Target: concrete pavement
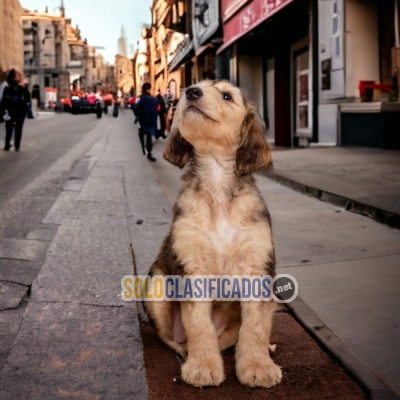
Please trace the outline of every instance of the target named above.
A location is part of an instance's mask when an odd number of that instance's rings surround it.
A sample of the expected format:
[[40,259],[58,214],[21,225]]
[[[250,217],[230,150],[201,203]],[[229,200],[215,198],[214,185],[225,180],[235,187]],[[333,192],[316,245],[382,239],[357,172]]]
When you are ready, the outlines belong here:
[[[21,323],[33,281],[35,280],[46,257],[47,250],[57,231],[57,226],[50,224],[42,224],[43,219],[60,194],[64,182],[70,177],[81,177],[83,162],[76,162],[92,143],[85,141],[81,142],[85,134],[101,123],[94,118],[80,118],[79,122],[69,115],[59,115],[55,118],[51,117],[25,121],[21,151],[17,153],[13,151],[3,151],[5,129],[4,124],[0,125],[0,192],[0,370],[3,368]],[[79,142],[85,146],[75,148],[73,160],[64,168],[49,170],[52,165]]]
[[[79,143],[41,175],[33,185],[39,185],[58,174],[71,177],[63,184],[63,190],[43,220],[43,226],[56,227],[55,237],[51,236],[44,263],[32,287],[30,297],[6,363],[0,374],[0,399],[21,398],[37,399],[50,398],[132,398],[143,399],[149,397],[139,327],[135,304],[120,301],[120,280],[123,275],[133,273],[128,243],[133,243],[139,273],[147,273],[169,228],[172,215],[172,204],[178,193],[182,171],[162,160],[163,141],[156,142],[154,150],[159,162],[152,164],[142,156],[131,113],[127,111],[117,119],[105,116],[97,128],[87,134]],[[394,267],[398,253],[399,232],[359,215],[347,213],[342,209],[303,195],[264,177],[258,177],[257,181],[271,211],[279,272],[291,272],[299,280],[301,304],[293,308],[299,320],[306,320],[304,304],[314,320],[320,320],[310,331],[327,333],[340,344],[339,353],[346,348],[355,356],[349,361],[362,369],[358,378],[370,384],[375,398],[388,398],[398,387],[395,378],[398,368],[398,321],[396,297],[397,290],[392,283],[396,276]],[[309,368],[308,381],[299,376],[299,382],[318,382],[314,371],[325,371],[329,360],[315,362],[319,349],[314,347],[307,364],[293,364],[293,371],[303,371]],[[368,291],[376,278],[379,286],[389,285],[385,303],[370,298]],[[375,271],[383,259],[392,275],[378,275]],[[46,232],[30,232],[31,238],[46,238]],[[357,290],[349,293],[350,278]],[[317,385],[315,395],[323,398],[327,392],[319,393]],[[354,399],[361,395],[353,385]],[[79,174],[71,174],[75,167],[79,169]],[[386,359],[390,348],[393,357]],[[360,275],[368,271],[367,280]],[[343,393],[339,391],[335,395],[344,398]],[[338,380],[337,385],[344,385],[344,380]],[[367,316],[374,310],[373,319]]]
[[[32,287],[30,297],[10,353],[0,375],[0,399],[24,398],[35,399],[60,398],[146,398],[147,389],[141,351],[141,342],[135,305],[120,301],[120,280],[123,275],[132,273],[126,201],[120,195],[124,190],[124,161],[128,160],[131,169],[132,153],[124,148],[124,136],[118,142],[110,138],[114,120],[110,117],[103,119],[96,129],[90,132],[73,148],[36,179],[36,184],[60,173],[70,174],[75,165],[81,164],[82,174],[71,176],[62,193],[44,219],[43,225],[58,226],[57,233],[47,252],[46,259]],[[128,132],[125,137],[128,142],[132,140]],[[121,130],[129,132],[122,124]]]
[[268,170],[268,175],[285,184],[295,189],[340,206],[344,206],[348,210],[366,215],[378,221],[400,229],[400,151],[358,147],[334,147],[332,148],[322,148],[294,149],[273,152],[273,168]]

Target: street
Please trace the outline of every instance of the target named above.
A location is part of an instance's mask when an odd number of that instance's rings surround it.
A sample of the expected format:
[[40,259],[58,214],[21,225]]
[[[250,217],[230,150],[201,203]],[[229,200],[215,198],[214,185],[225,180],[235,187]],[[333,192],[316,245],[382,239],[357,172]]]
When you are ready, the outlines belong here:
[[[227,354],[228,380],[219,388],[201,390],[182,385],[174,387],[179,363],[173,352],[165,348],[139,321],[135,304],[121,301],[121,277],[133,273],[129,244],[133,245],[138,274],[146,274],[168,232],[172,216],[172,207],[181,186],[182,171],[161,159],[166,141],[159,140],[154,143],[155,163],[151,163],[142,155],[131,110],[123,110],[117,119],[105,114],[99,121],[94,115],[45,114],[26,123],[20,153],[0,151],[0,244],[0,399],[26,398],[35,399],[60,398],[136,398],[228,398],[231,392],[242,398],[266,398],[273,393],[276,398],[364,398],[367,391],[377,398],[396,398],[400,393],[398,378],[400,372],[399,325],[399,253],[400,231],[334,205],[297,192],[260,174],[256,175],[257,184],[271,214],[278,272],[292,274],[299,281],[299,298],[276,313],[273,339],[277,345],[276,357],[284,368],[283,382],[273,389],[252,391],[237,383],[233,368],[233,354]],[[0,125],[0,141],[4,140],[4,126]]]
[[[0,334],[0,369],[4,366],[20,322],[26,304],[24,300],[44,261],[47,247],[56,232],[57,227],[49,225],[43,226],[42,220],[60,194],[62,187],[68,176],[61,171],[46,174],[50,167],[83,138],[85,134],[99,124],[98,119],[85,116],[74,122],[71,115],[42,114],[37,120],[29,120],[25,122],[24,134],[21,151],[16,153],[13,148],[8,152],[1,150],[0,155],[1,172],[0,177],[0,238],[1,242],[0,251],[0,317],[1,321]],[[5,133],[4,123],[0,127],[0,140],[3,146]],[[80,174],[79,165],[69,172]],[[76,153],[77,160],[81,154]]]

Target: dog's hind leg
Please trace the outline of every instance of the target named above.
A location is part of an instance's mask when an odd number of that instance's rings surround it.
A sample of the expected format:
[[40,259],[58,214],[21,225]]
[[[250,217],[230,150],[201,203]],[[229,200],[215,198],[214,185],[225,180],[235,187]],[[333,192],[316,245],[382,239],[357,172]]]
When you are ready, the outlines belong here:
[[241,321],[238,321],[234,323],[229,327],[220,335],[218,339],[219,349],[221,352],[231,347],[235,346],[238,340],[239,332],[241,324]]
[[239,331],[241,324],[241,310],[240,303],[236,301],[232,302],[214,302],[212,320],[218,336],[219,351],[223,351],[233,346],[237,343]]
[[152,321],[156,331],[161,340],[178,353],[182,356],[186,358],[187,354],[186,343],[178,343],[173,340],[172,332],[174,319],[174,303],[165,301],[150,301],[146,303],[150,318],[151,322]]

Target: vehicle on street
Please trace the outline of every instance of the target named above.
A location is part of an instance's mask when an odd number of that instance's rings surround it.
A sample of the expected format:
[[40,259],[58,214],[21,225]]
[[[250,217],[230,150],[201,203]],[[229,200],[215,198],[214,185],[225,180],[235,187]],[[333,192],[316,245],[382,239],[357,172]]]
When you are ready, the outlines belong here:
[[97,118],[102,118],[103,109],[105,113],[106,111],[105,104],[101,96],[96,94],[89,94],[85,96],[72,95],[70,98],[64,98],[62,102],[63,112],[70,112],[74,115],[81,114],[96,114]]

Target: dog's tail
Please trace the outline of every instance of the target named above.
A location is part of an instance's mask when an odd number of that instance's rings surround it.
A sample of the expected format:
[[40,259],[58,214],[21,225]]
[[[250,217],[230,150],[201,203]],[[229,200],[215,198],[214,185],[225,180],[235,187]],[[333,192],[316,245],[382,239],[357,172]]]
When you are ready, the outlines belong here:
[[[138,315],[139,321],[147,323],[149,322],[149,317],[146,305],[144,301],[135,301]],[[132,261],[133,273],[134,276],[137,275],[136,260],[134,251],[132,243],[130,243],[131,261]]]

